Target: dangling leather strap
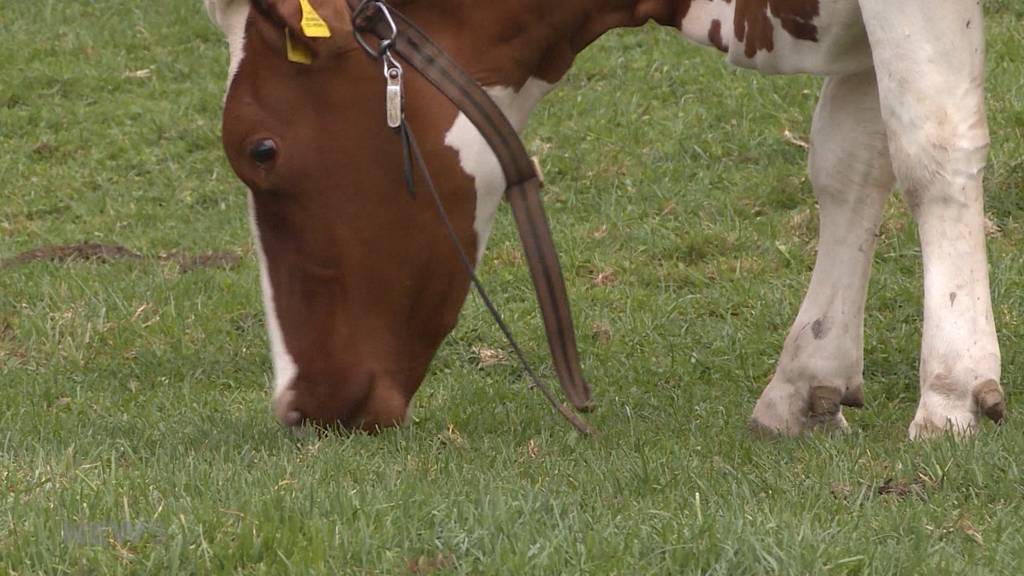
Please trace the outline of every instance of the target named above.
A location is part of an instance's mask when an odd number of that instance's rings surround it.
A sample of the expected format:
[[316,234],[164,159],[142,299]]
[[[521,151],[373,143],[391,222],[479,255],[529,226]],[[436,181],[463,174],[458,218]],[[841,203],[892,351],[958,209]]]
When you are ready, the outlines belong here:
[[382,11],[383,2],[369,0],[347,0],[352,11],[354,28],[357,34],[372,34],[383,42],[381,49],[398,55],[406,63],[414,68],[452,102],[479,131],[498,159],[507,183],[506,196],[510,202],[538,300],[555,369],[562,388],[572,405],[581,411],[592,408],[590,388],[582,376],[570,307],[558,258],[540,196],[543,184],[517,132],[500,109],[475,80],[464,71],[414,24],[389,5]]

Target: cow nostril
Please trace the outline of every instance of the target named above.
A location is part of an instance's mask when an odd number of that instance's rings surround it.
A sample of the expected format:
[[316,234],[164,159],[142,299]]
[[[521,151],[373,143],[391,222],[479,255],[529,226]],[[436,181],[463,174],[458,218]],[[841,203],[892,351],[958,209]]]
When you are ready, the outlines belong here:
[[249,152],[250,157],[256,162],[260,164],[265,164],[274,160],[277,155],[277,145],[272,139],[264,139],[257,142],[250,147]]
[[284,390],[273,400],[272,405],[274,413],[280,423],[290,428],[294,428],[302,424],[305,420],[305,415],[295,406],[296,396],[295,391],[289,388]]
[[282,417],[281,422],[285,425],[289,427],[294,427],[298,426],[302,423],[304,419],[302,413],[297,410],[290,410],[285,413]]

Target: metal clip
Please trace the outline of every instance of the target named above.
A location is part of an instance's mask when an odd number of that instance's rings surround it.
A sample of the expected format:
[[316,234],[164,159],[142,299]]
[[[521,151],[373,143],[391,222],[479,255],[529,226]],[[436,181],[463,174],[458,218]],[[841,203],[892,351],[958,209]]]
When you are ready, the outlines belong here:
[[403,120],[403,89],[402,85],[403,69],[386,51],[384,58],[385,62],[385,74],[387,82],[386,93],[386,109],[387,123],[390,128],[395,129],[399,128],[402,124]]

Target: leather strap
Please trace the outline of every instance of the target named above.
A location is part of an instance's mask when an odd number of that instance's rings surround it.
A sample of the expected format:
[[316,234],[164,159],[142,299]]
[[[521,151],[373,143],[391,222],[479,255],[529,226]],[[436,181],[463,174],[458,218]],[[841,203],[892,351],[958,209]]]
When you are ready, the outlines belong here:
[[456,231],[445,209],[410,126],[405,121],[400,128],[404,142],[408,145],[411,158],[423,177],[439,215],[462,263],[485,306],[504,335],[531,382],[533,387],[537,388],[554,409],[583,434],[593,435],[597,432],[581,417],[571,411],[561,403],[544,382],[533,370],[525,355],[477,276],[470,260],[460,242]]
[[582,411],[593,407],[590,388],[582,375],[569,302],[560,265],[540,196],[543,184],[517,132],[497,105],[475,80],[464,71],[418,27],[391,6],[386,7],[399,31],[396,35],[380,9],[373,6],[381,4],[364,0],[347,0],[352,13],[357,16],[353,22],[356,33],[370,33],[381,39],[392,39],[388,49],[417,71],[451,101],[479,131],[498,159],[507,183],[506,196],[510,203],[537,296],[554,365],[562,389],[573,406]]

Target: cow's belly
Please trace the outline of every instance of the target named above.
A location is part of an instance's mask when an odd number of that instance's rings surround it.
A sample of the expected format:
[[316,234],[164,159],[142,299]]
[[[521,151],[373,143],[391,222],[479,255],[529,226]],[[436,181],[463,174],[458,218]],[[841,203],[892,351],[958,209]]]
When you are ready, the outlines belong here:
[[869,69],[872,65],[870,48],[857,0],[693,0],[681,23],[682,33],[693,41],[718,48],[727,54],[727,60],[732,64],[769,73],[807,73],[823,75],[842,75]]

